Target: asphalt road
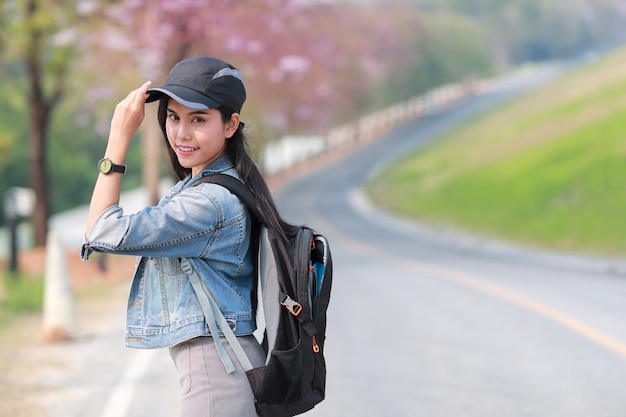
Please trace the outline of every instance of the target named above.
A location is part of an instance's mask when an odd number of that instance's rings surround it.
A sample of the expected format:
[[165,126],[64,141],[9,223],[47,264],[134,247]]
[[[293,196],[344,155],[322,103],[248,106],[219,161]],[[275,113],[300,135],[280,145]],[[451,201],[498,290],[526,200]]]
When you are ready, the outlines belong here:
[[[328,367],[327,399],[306,415],[331,417],[408,416],[520,417],[525,416],[624,417],[626,408],[626,276],[619,273],[620,265],[568,256],[539,253],[404,221],[371,208],[359,189],[372,172],[410,150],[424,146],[442,132],[558,74],[559,67],[527,77],[493,93],[475,98],[405,126],[341,159],[284,181],[275,197],[286,219],[311,225],[329,237],[334,260],[334,280],[327,332],[326,355]],[[34,393],[43,414],[53,417],[91,416],[100,417],[170,417],[178,414],[178,391],[175,370],[166,350],[138,351],[123,348],[125,294],[120,294],[118,305],[92,306],[89,314],[80,318],[85,333],[71,345],[41,346],[27,354],[46,359],[50,364],[33,372],[31,379],[40,387]]]
[[467,417],[504,416],[624,417],[626,408],[626,276],[616,273],[620,264],[560,254],[548,254],[412,224],[372,210],[359,192],[361,185],[372,172],[407,151],[425,145],[444,130],[541,80],[526,80],[532,84],[520,84],[496,94],[482,97],[399,129],[371,146],[359,149],[346,158],[287,184],[276,198],[288,219],[312,225],[328,236],[336,265],[327,336],[328,399],[312,411],[310,416],[463,416]]

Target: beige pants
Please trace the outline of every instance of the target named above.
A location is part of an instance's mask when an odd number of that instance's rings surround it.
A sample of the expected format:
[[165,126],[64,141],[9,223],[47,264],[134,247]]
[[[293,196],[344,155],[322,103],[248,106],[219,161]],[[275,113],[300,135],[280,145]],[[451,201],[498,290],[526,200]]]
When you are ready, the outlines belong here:
[[[170,352],[179,374],[179,379],[182,390],[182,398],[181,417],[256,417],[253,394],[246,376],[231,348],[226,340],[222,340],[236,368],[235,373],[227,374],[214,345],[212,337],[199,337],[170,348]],[[245,336],[238,339],[254,367],[262,365],[264,360],[264,355],[262,350],[254,336]]]

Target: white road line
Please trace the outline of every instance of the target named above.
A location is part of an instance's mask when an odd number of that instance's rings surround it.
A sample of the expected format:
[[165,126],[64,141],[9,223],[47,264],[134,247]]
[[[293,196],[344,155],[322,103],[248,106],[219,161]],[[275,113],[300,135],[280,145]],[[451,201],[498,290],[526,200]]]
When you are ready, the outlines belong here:
[[156,351],[154,348],[150,350],[137,350],[133,352],[130,359],[130,363],[121,379],[116,385],[100,417],[125,417],[128,412],[130,404],[134,397],[134,393],[137,386],[141,381],[141,377],[144,375],[155,355]]

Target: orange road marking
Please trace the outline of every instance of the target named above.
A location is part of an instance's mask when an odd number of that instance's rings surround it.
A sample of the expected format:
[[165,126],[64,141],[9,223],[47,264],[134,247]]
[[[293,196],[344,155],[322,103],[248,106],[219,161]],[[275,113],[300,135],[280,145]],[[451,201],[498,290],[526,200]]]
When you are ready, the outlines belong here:
[[422,262],[406,259],[352,238],[339,232],[321,217],[316,216],[316,224],[320,224],[320,228],[324,229],[327,235],[332,227],[336,236],[343,241],[355,252],[369,254],[373,256],[383,256],[392,260],[396,265],[400,265],[405,269],[420,274],[428,274],[433,277],[455,283],[508,302],[550,320],[619,355],[626,358],[626,344],[619,341],[563,313],[515,292],[486,282],[474,276],[456,271],[452,269]]

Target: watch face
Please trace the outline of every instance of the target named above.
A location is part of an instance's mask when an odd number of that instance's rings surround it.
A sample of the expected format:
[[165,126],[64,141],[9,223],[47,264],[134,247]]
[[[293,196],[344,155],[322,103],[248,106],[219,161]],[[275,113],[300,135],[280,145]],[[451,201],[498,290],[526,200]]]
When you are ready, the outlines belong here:
[[104,159],[100,161],[100,167],[99,165],[100,171],[103,173],[109,173],[112,167],[111,161],[107,159]]

